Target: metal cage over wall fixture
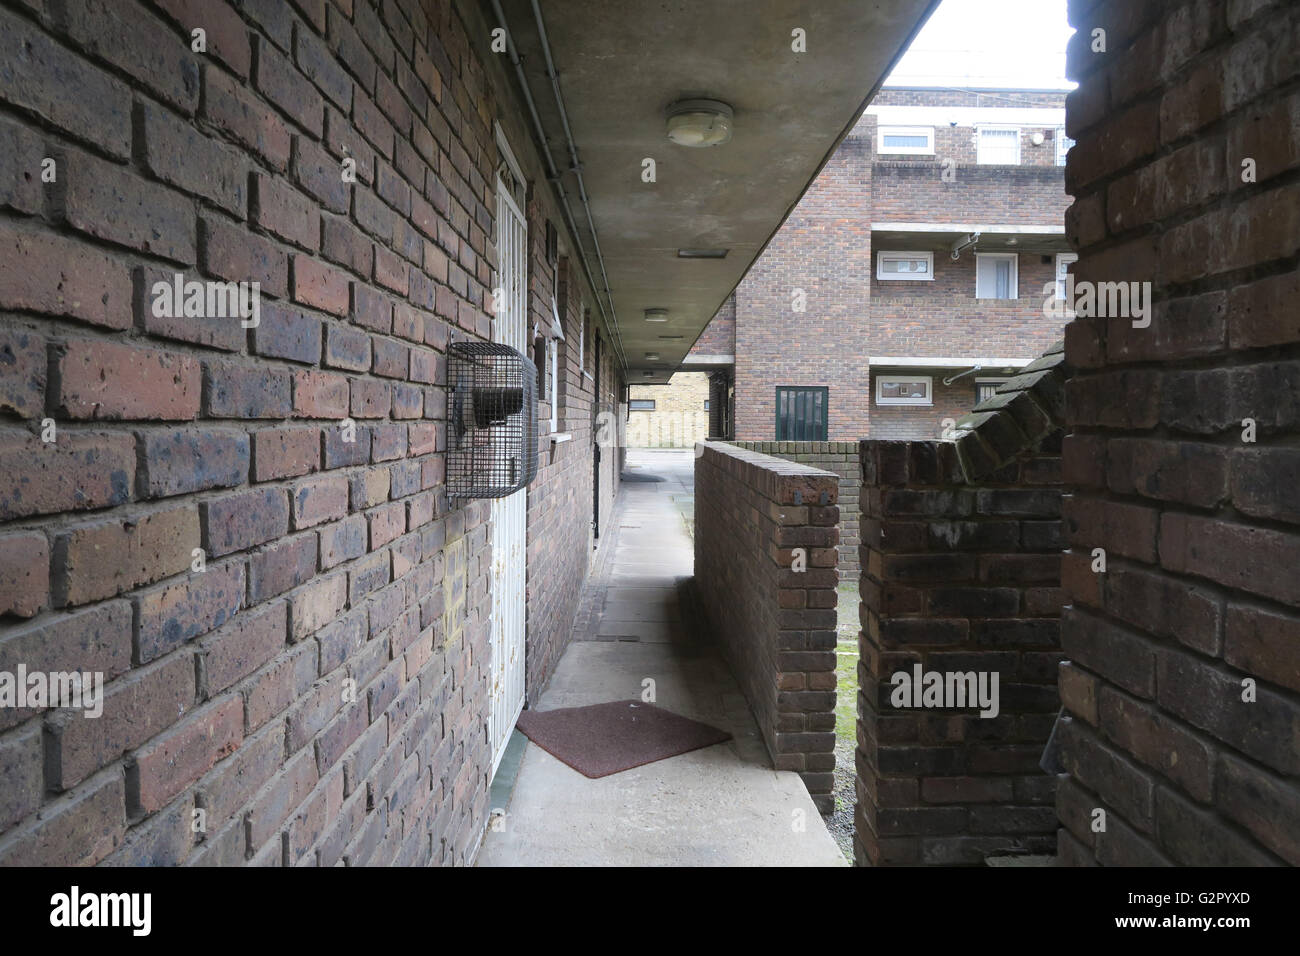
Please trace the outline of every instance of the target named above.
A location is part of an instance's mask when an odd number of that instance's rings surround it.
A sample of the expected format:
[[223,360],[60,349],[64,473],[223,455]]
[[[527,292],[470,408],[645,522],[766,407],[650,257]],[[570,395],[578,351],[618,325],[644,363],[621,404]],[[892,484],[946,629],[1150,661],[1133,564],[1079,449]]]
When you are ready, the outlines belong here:
[[448,350],[448,410],[447,495],[449,499],[503,498],[531,483],[538,472],[537,373],[535,365],[519,351],[505,344],[473,341],[452,343]]

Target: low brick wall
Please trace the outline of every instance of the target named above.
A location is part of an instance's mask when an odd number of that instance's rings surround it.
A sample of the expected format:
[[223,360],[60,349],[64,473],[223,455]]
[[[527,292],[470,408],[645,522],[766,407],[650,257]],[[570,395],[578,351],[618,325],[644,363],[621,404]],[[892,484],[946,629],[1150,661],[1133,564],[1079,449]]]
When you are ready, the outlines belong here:
[[[1056,840],[1055,777],[1040,770],[1039,761],[1059,710],[1061,510],[1059,432],[1021,458],[978,480],[965,477],[956,444],[942,441],[863,441],[863,485],[860,668],[855,855],[859,864],[979,864],[992,855],[1052,852]],[[953,698],[911,697],[898,674],[922,685],[930,673],[983,675],[988,690],[997,675],[997,716],[981,717],[978,706],[955,707]]]
[[[695,474],[695,585],[715,635],[752,709],[776,769],[798,771],[823,814],[833,808],[836,682],[836,607],[839,480],[836,474],[718,442],[699,445]],[[806,570],[795,570],[796,549],[805,549]]]
[[841,512],[838,572],[841,580],[855,580],[859,572],[859,491],[861,479],[858,442],[847,442],[731,441],[738,447],[785,459],[837,474],[839,478],[839,505]]

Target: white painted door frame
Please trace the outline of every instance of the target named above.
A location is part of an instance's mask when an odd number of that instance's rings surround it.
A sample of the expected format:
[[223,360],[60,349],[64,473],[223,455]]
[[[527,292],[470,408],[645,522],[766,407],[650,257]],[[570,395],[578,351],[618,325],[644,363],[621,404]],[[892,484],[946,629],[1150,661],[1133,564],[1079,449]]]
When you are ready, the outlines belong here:
[[[492,589],[489,738],[493,757],[492,772],[494,776],[525,700],[525,612],[527,489],[522,489],[509,496],[492,500],[491,516],[492,542]],[[497,202],[498,284],[503,289],[503,309],[493,320],[493,341],[511,346],[527,356],[528,250],[526,219],[503,176],[514,175],[516,183],[523,184],[522,175],[498,127],[497,138],[506,160],[496,179]],[[524,409],[526,415],[536,410]]]

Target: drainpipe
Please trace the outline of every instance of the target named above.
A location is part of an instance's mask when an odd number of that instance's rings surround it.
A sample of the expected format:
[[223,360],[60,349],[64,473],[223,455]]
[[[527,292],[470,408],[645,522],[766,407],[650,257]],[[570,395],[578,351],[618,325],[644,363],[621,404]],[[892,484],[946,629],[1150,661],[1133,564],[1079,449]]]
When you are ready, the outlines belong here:
[[954,376],[942,379],[944,386],[951,386],[951,384],[957,380],[981,370],[983,366],[976,365],[971,368]]
[[951,258],[955,261],[959,259],[961,251],[978,242],[981,232],[975,232],[968,235],[963,239],[954,244],[951,251]]
[[[585,191],[585,184],[574,138],[572,134],[552,57],[551,51],[538,0],[532,0],[532,9],[552,88],[554,98],[562,124],[571,160],[571,170],[575,175],[580,199],[583,206],[594,248],[611,311],[615,311],[610,295],[609,283],[588,197]],[[619,353],[623,354],[620,332],[615,315],[614,335],[618,339]]]
[[[547,145],[547,138],[534,101],[511,33],[499,0],[491,0],[491,6],[501,28],[505,30],[508,53],[512,63],[532,121],[535,135],[548,170],[548,179],[553,183],[559,197],[566,223],[579,245],[578,249],[586,277],[593,290],[597,287],[585,253],[582,249],[580,237],[564,187]],[[597,303],[608,327],[618,336],[616,315],[611,320],[612,302],[610,298],[610,312],[606,311],[605,305],[597,294]],[[627,364],[619,337],[616,347],[625,368]],[[608,283],[606,278],[605,292],[607,300],[609,296]],[[600,268],[604,276],[603,258]],[[590,211],[588,207],[588,218],[590,222]],[[549,48],[546,54],[549,62]]]

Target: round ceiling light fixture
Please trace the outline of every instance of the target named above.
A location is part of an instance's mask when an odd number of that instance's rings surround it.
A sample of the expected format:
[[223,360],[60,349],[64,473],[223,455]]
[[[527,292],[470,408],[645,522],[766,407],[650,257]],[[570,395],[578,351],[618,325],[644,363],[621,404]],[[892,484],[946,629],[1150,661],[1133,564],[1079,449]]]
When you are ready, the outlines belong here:
[[667,134],[669,139],[679,145],[690,147],[709,147],[724,144],[731,139],[734,113],[731,107],[721,101],[709,99],[686,99],[674,103],[667,109]]

